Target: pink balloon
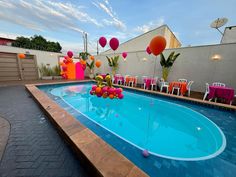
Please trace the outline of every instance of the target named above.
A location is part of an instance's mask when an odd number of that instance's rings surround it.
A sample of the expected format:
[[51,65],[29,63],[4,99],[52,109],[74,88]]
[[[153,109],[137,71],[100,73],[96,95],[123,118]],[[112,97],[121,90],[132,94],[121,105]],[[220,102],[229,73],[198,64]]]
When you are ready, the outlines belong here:
[[73,56],[73,52],[72,51],[68,51],[67,54],[69,58],[72,58]]
[[127,52],[123,52],[122,55],[124,59],[127,57]]
[[116,38],[112,38],[109,43],[110,46],[113,51],[115,51],[119,46],[119,40]]
[[146,51],[149,55],[152,53],[149,46],[147,46]]
[[67,71],[67,66],[62,66],[62,70],[65,71]]
[[95,91],[97,87],[96,85],[92,85],[92,91]]
[[123,99],[124,95],[120,93],[118,96],[119,99]]
[[105,37],[100,37],[99,40],[99,44],[103,47],[105,47],[107,43],[107,41]]

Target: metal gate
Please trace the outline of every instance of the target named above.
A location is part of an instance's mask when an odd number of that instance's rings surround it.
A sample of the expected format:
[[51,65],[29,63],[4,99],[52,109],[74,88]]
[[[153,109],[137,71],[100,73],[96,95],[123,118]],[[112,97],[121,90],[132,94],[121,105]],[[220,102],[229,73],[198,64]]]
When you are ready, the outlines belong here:
[[24,59],[19,59],[17,54],[15,53],[6,53],[0,52],[0,81],[17,80],[35,80],[39,78],[38,76],[38,72],[37,68],[36,59],[34,55],[26,55],[26,58]]

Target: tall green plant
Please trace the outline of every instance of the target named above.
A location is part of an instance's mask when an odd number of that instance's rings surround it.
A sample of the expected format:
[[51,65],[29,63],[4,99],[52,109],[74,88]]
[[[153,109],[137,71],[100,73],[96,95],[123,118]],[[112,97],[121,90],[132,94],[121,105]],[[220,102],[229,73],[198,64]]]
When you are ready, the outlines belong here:
[[52,76],[53,71],[52,71],[51,67],[46,65],[42,63],[39,67],[39,69],[41,76]]
[[115,75],[115,74],[118,69],[119,64],[118,63],[119,59],[119,55],[116,56],[112,57],[110,57],[106,56],[107,60],[108,60],[108,64],[112,69],[112,74]]
[[83,59],[83,60],[87,60],[90,55],[91,57],[90,53],[86,52],[80,52],[79,55],[79,57]]
[[52,75],[55,76],[60,76],[61,74],[61,70],[59,65],[55,65],[57,66],[52,67]]
[[171,52],[167,59],[165,57],[162,52],[160,55],[160,63],[162,67],[162,76],[165,81],[167,81],[167,80],[169,73],[169,72],[175,61],[178,57],[181,54],[179,53],[175,54],[174,50],[173,52]]

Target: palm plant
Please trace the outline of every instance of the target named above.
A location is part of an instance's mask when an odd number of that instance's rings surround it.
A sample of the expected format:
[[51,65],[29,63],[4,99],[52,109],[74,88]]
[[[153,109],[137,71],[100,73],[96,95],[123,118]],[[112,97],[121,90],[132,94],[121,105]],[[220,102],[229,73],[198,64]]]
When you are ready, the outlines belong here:
[[89,75],[91,79],[94,78],[94,72],[93,68],[94,70],[94,65],[95,61],[93,59],[92,62],[90,64],[87,62],[86,61],[86,65],[90,70],[90,75]]
[[57,66],[52,67],[52,75],[55,76],[60,76],[61,74],[61,70],[59,65],[55,65]]
[[173,64],[177,58],[180,54],[180,53],[175,54],[174,50],[173,53],[172,51],[166,60],[165,57],[162,52],[160,55],[160,63],[162,67],[162,76],[165,81],[167,80],[169,72]]
[[52,76],[52,71],[51,67],[46,65],[42,63],[39,68],[39,69],[41,76]]
[[107,60],[108,60],[108,64],[112,69],[112,73],[114,76],[118,68],[118,64],[119,56],[118,54],[117,56],[111,57],[106,56]]
[[79,57],[83,59],[83,60],[87,60],[90,55],[88,52],[80,52],[79,55]]

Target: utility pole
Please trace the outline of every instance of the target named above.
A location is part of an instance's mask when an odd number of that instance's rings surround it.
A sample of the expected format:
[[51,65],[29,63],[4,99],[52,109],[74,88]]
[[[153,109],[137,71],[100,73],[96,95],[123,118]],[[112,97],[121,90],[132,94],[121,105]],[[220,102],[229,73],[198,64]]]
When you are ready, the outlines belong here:
[[97,42],[97,55],[99,55],[99,51],[98,44],[98,40]]
[[88,50],[88,46],[87,33],[85,32],[83,32],[83,40],[84,48],[84,52],[87,52]]

